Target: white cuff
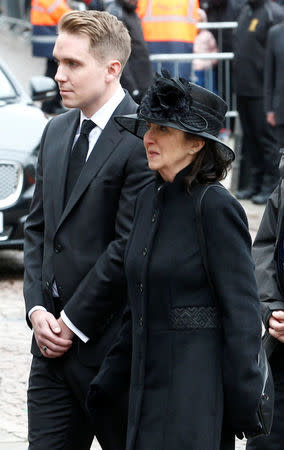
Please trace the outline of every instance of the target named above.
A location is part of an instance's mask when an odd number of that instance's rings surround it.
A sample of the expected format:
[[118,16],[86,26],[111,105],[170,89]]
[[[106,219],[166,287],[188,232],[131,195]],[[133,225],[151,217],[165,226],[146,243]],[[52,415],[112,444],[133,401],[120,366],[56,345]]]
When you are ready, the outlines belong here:
[[69,319],[66,315],[63,309],[60,314],[62,319],[66,326],[78,336],[80,340],[81,340],[85,343],[89,342],[89,338],[80,331]]
[[28,313],[28,317],[30,321],[31,314],[35,311],[38,310],[46,311],[46,308],[42,306],[38,305],[34,306]]

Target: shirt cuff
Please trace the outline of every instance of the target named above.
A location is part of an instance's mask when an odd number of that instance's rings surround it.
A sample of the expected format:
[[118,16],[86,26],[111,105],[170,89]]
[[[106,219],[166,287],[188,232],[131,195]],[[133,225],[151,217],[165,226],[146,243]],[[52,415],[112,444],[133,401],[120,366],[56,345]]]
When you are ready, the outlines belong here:
[[39,310],[46,311],[46,308],[42,306],[38,305],[34,306],[28,313],[28,317],[30,321],[31,315],[34,311]]
[[85,343],[89,342],[89,338],[80,331],[69,319],[66,315],[63,309],[60,314],[62,320],[65,324],[73,333],[77,335],[77,337]]

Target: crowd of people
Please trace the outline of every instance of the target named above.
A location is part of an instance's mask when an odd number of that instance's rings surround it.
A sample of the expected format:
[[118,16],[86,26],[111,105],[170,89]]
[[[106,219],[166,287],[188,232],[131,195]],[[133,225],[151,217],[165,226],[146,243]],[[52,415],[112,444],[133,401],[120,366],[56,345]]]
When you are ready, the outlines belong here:
[[[47,59],[46,75],[54,77],[59,87],[56,98],[42,105],[43,111],[52,115],[43,133],[38,162],[34,196],[25,227],[24,264],[24,292],[27,322],[33,333],[31,350],[33,355],[28,388],[29,450],[59,449],[89,450],[95,435],[103,450],[235,450],[235,436],[248,437],[246,450],[282,450],[284,414],[283,394],[284,294],[283,262],[284,228],[283,158],[279,150],[284,146],[282,37],[284,33],[284,6],[270,0],[155,1],[139,0],[84,0],[84,10],[73,10],[66,0],[31,0],[31,13],[33,54]],[[204,88],[205,70],[213,71],[218,62],[213,58],[205,62],[197,58],[192,65],[199,77],[193,81],[191,63],[181,64],[177,75],[171,63],[165,64],[161,72],[156,74],[149,55],[163,53],[205,53],[234,50],[232,82],[243,132],[242,164],[250,175],[234,196],[221,184],[236,156],[230,145],[219,137],[227,111],[227,103],[218,95],[217,74],[212,90]],[[262,321],[270,347],[269,357],[275,385],[275,407],[272,427],[267,434],[262,427],[260,404],[264,392],[259,358],[262,341]],[[267,206],[252,250],[246,215],[239,201],[244,199]],[[221,44],[214,30],[197,30],[197,21],[237,21],[237,28],[224,33]]]

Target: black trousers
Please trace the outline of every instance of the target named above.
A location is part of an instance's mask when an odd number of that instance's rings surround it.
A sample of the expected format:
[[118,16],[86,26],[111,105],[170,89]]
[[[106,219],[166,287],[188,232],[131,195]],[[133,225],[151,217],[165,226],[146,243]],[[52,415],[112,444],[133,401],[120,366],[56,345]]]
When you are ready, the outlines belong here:
[[257,97],[237,96],[237,107],[239,114],[243,133],[242,148],[242,158],[245,159],[245,165],[248,163],[253,184],[257,184],[260,189],[264,183],[273,185],[277,183],[279,176],[278,166],[280,158],[278,146],[276,142],[276,138],[275,129],[267,123],[264,107],[263,97]]
[[[121,411],[113,405],[111,401],[97,418],[95,423],[91,423],[85,407],[85,400],[90,383],[98,371],[98,367],[88,367],[82,364],[78,357],[78,338],[75,337],[71,349],[61,358],[50,359],[43,357],[33,357],[30,373],[28,391],[28,414],[29,428],[28,432],[29,444],[29,450],[89,450],[94,437],[96,436],[103,450],[125,450],[126,431],[123,419],[127,411]],[[59,317],[59,313],[63,306],[59,298],[54,301],[56,311],[54,316]]]
[[270,359],[270,363],[274,380],[275,390],[275,403],[274,416],[271,434],[268,436],[263,436],[249,440],[246,447],[246,450],[283,450],[284,446],[284,344],[280,344],[278,348],[275,350]]

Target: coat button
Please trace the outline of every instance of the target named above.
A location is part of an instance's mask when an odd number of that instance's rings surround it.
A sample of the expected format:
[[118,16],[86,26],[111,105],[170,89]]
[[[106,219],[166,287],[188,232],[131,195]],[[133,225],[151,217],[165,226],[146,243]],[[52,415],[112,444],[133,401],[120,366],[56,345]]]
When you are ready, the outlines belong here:
[[146,247],[143,249],[143,256],[145,257],[147,255],[148,251]]
[[55,247],[55,251],[56,253],[60,253],[63,249],[63,246],[60,244],[56,244]]
[[156,222],[157,216],[155,212],[152,217],[152,223]]

